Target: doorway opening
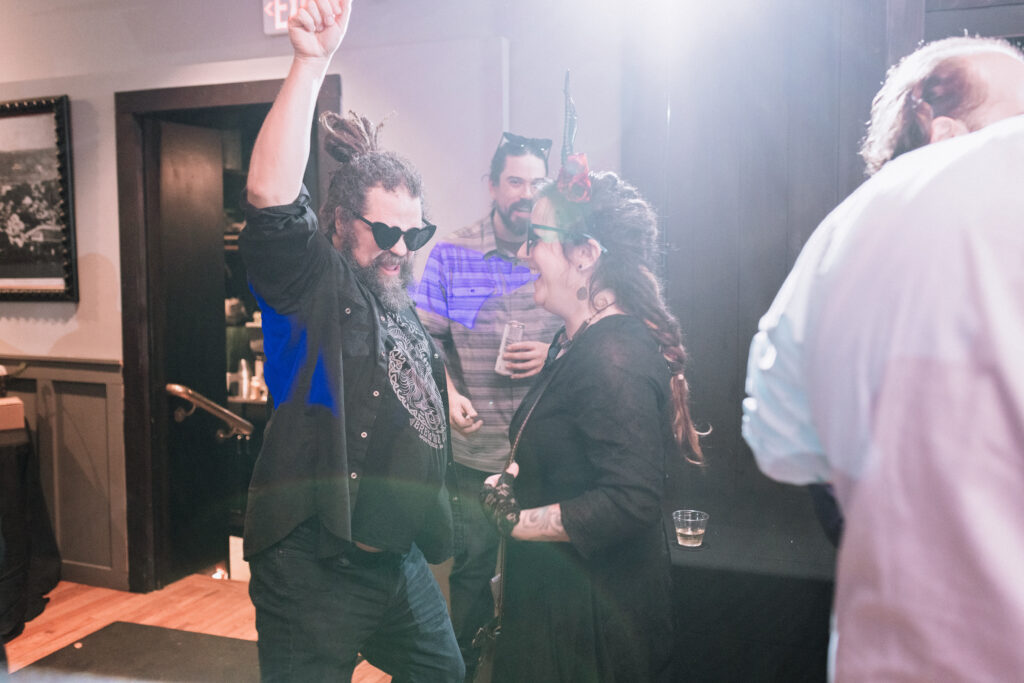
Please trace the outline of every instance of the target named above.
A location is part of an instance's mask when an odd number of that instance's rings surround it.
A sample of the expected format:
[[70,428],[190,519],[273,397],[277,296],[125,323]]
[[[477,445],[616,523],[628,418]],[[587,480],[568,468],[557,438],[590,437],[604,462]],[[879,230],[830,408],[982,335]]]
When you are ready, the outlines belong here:
[[[122,287],[128,557],[130,590],[142,592],[158,589],[185,575],[227,560],[229,533],[241,533],[245,491],[267,412],[265,401],[229,400],[226,372],[236,372],[243,358],[251,370],[256,359],[249,344],[256,310],[236,246],[242,219],[237,209],[253,142],[282,81],[255,82],[116,93],[116,102]],[[235,439],[217,440],[221,421],[199,410],[178,422],[174,411],[184,403],[165,392],[167,383],[181,384],[254,423],[257,439],[247,444]],[[313,128],[312,152],[305,180],[315,201],[327,180],[319,131]],[[340,78],[329,75],[318,98],[317,111],[340,110]]]

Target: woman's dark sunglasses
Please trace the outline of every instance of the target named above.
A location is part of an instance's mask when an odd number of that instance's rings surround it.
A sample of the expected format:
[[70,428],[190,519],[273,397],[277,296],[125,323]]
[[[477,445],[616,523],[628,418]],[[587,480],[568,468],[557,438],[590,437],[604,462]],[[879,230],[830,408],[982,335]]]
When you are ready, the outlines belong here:
[[424,219],[424,227],[410,228],[404,231],[398,227],[390,226],[381,222],[372,222],[359,214],[355,214],[357,218],[370,227],[376,244],[379,248],[387,250],[393,247],[399,240],[404,238],[405,243],[409,251],[415,251],[426,245],[436,232],[436,225],[432,224]]
[[531,223],[527,230],[526,243],[526,254],[529,255],[532,249],[538,242],[543,241],[549,242],[557,240],[561,241],[563,239],[557,236],[553,239],[546,239],[536,231],[552,232],[558,235],[568,235],[575,239],[594,239],[600,248],[601,253],[605,253],[607,250],[600,242],[588,234],[576,232],[563,228],[542,225]]

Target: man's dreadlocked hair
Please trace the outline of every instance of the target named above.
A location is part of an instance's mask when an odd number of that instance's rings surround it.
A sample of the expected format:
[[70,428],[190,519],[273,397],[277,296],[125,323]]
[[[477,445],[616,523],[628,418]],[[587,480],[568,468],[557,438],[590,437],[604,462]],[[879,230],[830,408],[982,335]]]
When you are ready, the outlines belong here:
[[378,146],[378,138],[383,122],[375,125],[368,119],[350,111],[348,118],[334,112],[325,112],[319,118],[320,125],[326,130],[325,151],[342,165],[332,172],[328,195],[323,202],[319,214],[320,230],[330,239],[336,231],[336,215],[340,214],[343,225],[350,225],[356,218],[356,213],[364,215],[366,196],[370,189],[379,186],[389,192],[404,187],[413,198],[422,198],[422,180],[420,174],[409,161],[391,151],[381,151]]
[[607,250],[597,262],[590,286],[591,305],[599,292],[609,290],[614,293],[616,303],[623,311],[644,321],[658,344],[670,371],[674,408],[673,433],[676,441],[688,460],[696,464],[704,463],[698,432],[692,421],[689,410],[689,389],[683,371],[687,356],[683,343],[680,325],[665,303],[661,284],[652,271],[659,250],[657,215],[636,188],[612,172],[590,172],[592,192],[589,201],[576,203],[567,200],[554,182],[549,184],[538,194],[552,203],[560,226],[577,233],[576,244],[585,241],[583,232],[600,242]]

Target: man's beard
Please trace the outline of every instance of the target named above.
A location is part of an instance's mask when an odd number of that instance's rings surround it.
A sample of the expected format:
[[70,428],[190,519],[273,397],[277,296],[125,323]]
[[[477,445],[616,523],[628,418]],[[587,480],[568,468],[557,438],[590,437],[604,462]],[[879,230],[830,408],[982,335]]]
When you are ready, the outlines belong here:
[[[501,218],[504,225],[509,232],[517,236],[524,236],[530,224],[530,214],[533,204],[532,200],[526,199],[522,199],[508,206],[507,211],[504,211],[495,203],[495,209]],[[514,220],[511,216],[517,210],[522,210],[526,213],[526,218]]]
[[[360,265],[356,260],[349,245],[345,243],[342,250],[344,255],[350,263],[357,278],[361,282],[373,293],[384,308],[392,312],[397,312],[412,306],[412,301],[407,289],[413,280],[413,265],[411,252],[404,258],[387,251],[382,252],[367,266]],[[381,265],[387,266],[400,265],[400,271],[397,277],[382,275],[377,267]]]

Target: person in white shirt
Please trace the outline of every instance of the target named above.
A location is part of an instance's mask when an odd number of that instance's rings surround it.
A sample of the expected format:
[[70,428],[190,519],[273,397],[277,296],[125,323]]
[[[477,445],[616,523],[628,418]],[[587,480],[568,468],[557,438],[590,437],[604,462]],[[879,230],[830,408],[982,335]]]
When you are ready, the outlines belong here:
[[830,214],[811,237],[758,329],[750,350],[743,431],[763,473],[793,484],[831,483],[845,518],[837,571],[831,675],[838,681],[946,680],[1011,680],[1024,671],[1024,388],[1024,76],[1024,57],[1008,43],[986,39],[955,38],[926,45],[891,70],[874,103],[871,127],[861,152],[873,177]]

